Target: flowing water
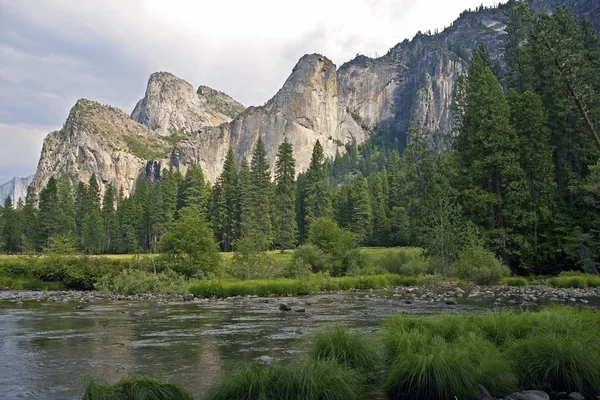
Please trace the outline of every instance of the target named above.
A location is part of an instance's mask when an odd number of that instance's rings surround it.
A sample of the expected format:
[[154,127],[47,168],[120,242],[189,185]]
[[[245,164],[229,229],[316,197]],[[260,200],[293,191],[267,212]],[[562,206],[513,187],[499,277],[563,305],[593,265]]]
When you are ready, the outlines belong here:
[[[196,397],[201,398],[215,378],[238,363],[266,355],[277,361],[301,359],[311,334],[318,329],[340,323],[372,334],[384,317],[396,312],[428,314],[447,310],[461,312],[479,312],[490,308],[492,300],[461,299],[458,305],[447,305],[443,302],[417,301],[407,304],[406,299],[392,290],[367,292],[264,299],[248,297],[223,300],[197,301],[186,303],[156,304],[149,302],[104,301],[91,304],[82,309],[76,307],[77,303],[50,303],[43,301],[26,301],[21,304],[11,301],[0,301],[0,399],[79,399],[86,376],[93,376],[114,382],[123,377],[138,374],[155,376],[180,383]],[[313,315],[309,318],[304,312],[281,312],[278,305],[283,301],[295,309],[305,309]],[[136,318],[129,315],[132,310],[143,310],[145,315]]]

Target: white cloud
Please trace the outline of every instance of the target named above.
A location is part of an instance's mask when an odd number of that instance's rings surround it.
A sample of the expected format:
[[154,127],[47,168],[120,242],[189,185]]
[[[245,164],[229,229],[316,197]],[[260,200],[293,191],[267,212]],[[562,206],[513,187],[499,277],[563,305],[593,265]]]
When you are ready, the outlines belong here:
[[11,125],[11,124],[0,123],[0,185],[15,176],[23,177],[33,174],[37,165],[44,137],[54,128],[47,126],[20,124]]

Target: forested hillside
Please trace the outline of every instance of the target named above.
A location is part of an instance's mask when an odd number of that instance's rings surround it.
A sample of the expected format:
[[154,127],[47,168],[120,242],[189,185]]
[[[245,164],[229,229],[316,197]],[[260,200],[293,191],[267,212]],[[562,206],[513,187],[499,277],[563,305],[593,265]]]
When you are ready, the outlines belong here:
[[600,114],[600,46],[597,33],[586,18],[578,19],[569,8],[560,8],[552,15],[534,15],[526,3],[510,4],[505,8],[507,25],[504,46],[507,73],[502,73],[483,45],[473,51],[468,72],[460,80],[453,109],[453,141],[448,152],[433,151],[429,138],[442,136],[414,123],[409,132],[410,142],[405,148],[392,131],[376,126],[371,139],[362,145],[350,144],[345,154],[326,160],[320,142],[315,145],[307,172],[296,175],[293,147],[287,140],[279,147],[274,177],[271,173],[263,142],[259,139],[250,159],[236,160],[233,150],[228,151],[223,171],[214,185],[207,184],[200,166],[191,166],[183,177],[178,171],[165,169],[158,180],[139,179],[133,195],[126,197],[109,184],[101,199],[97,177],[72,188],[69,178],[51,179],[38,196],[31,189],[26,200],[14,208],[9,197],[3,207],[0,222],[2,249],[9,254],[41,250],[66,244],[91,253],[130,253],[167,251],[173,240],[162,241],[166,234],[193,220],[204,222],[223,252],[250,245],[260,249],[292,249],[305,241],[311,222],[320,217],[330,218],[353,234],[356,241],[365,246],[422,245],[442,272],[468,249],[485,248],[516,271],[523,273],[545,273],[568,269],[596,271],[600,260],[600,144],[598,137]]

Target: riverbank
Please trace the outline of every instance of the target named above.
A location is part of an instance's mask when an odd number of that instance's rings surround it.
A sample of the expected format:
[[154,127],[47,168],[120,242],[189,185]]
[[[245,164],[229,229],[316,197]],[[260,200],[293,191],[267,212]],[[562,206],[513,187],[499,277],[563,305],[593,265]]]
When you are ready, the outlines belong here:
[[[586,306],[600,308],[600,288],[560,288],[541,285],[521,286],[486,286],[447,284],[436,285],[394,286],[378,289],[357,289],[318,291],[310,295],[329,294],[354,294],[361,297],[369,296],[402,300],[406,305],[434,303],[449,305],[470,304],[476,301],[484,301],[490,308],[517,307],[521,306],[530,307],[552,304],[565,304]],[[143,294],[125,295],[108,294],[97,291],[62,290],[56,291],[22,291],[0,290],[0,300],[16,302],[29,301],[39,301],[55,303],[72,303],[89,304],[97,302],[117,302],[148,301],[160,304],[192,302],[198,303],[221,300],[234,301],[242,299],[263,299],[267,301],[283,300],[295,294],[285,295],[235,295],[223,297],[211,296],[196,296],[190,293],[180,294],[147,293]]]

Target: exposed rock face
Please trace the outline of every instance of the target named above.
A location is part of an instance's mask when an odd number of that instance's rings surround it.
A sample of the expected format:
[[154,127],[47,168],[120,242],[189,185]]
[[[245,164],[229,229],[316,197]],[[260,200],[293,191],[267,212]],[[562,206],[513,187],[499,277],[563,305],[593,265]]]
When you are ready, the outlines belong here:
[[207,98],[198,95],[189,83],[167,72],[158,72],[151,75],[148,82],[146,93],[144,98],[138,102],[131,115],[132,119],[148,127],[162,136],[167,136],[177,133],[187,133],[195,131],[207,126],[217,126],[232,119],[212,109],[208,104]]
[[199,86],[197,93],[201,98],[205,99],[207,106],[216,111],[232,119],[236,117],[239,113],[243,112],[246,107],[225,93],[216,90],[206,86]]
[[6,198],[10,197],[12,203],[15,207],[20,199],[24,201],[27,194],[27,189],[33,178],[33,174],[32,176],[21,178],[15,177],[10,181],[4,184],[0,185],[0,204],[4,205]]
[[45,139],[37,171],[31,183],[38,194],[50,178],[67,174],[75,184],[81,181],[87,182],[91,176],[95,173],[103,193],[106,184],[112,183],[117,190],[122,188],[124,194],[128,195],[133,191],[136,180],[149,159],[157,159],[171,150],[170,144],[147,128],[130,119],[128,115],[118,109],[81,98],[73,107],[62,129],[51,133]]
[[317,140],[322,144],[326,155],[334,156],[337,149],[343,150],[342,146],[353,138],[360,143],[368,137],[368,131],[362,128],[339,101],[337,74],[335,65],[327,58],[317,54],[304,55],[294,68],[290,76],[277,94],[262,107],[250,107],[229,123],[215,128],[206,128],[192,135],[177,145],[172,155],[171,163],[184,172],[189,164],[194,163],[201,165],[208,180],[214,182],[220,173],[225,156],[229,147],[233,147],[239,162],[244,157],[250,157],[259,137],[263,140],[269,161],[273,167],[279,145],[286,139],[293,145],[297,171],[304,171],[308,167],[313,147]]

